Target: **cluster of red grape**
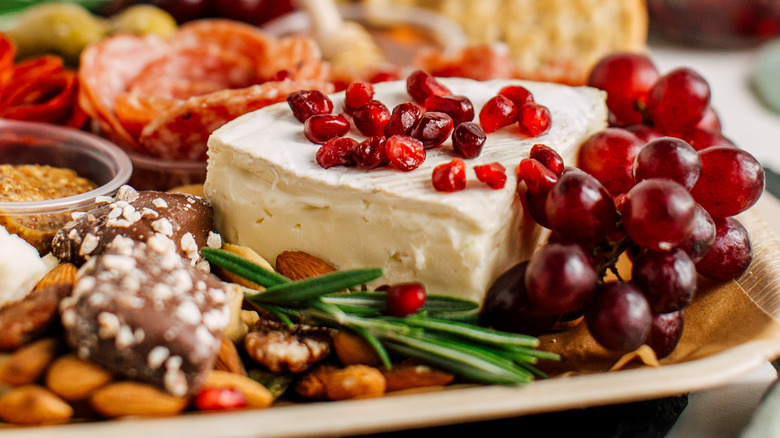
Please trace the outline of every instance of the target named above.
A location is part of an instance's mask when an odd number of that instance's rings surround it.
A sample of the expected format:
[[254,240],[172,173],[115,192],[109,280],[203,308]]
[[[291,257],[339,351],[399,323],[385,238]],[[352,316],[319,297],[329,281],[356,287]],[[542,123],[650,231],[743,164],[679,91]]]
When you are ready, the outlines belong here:
[[245,22],[256,25],[260,25],[271,20],[294,10],[295,6],[293,0],[112,0],[105,5],[100,12],[110,15],[136,4],[152,4],[163,9],[169,13],[180,23],[203,18],[215,17],[224,18]]
[[[723,138],[717,116],[710,106],[710,89],[706,81],[691,69],[677,69],[661,77],[646,55],[616,54],[603,59],[592,71],[589,85],[606,90],[611,126],[588,139],[581,147],[576,168],[566,166],[554,150],[538,144],[518,167],[518,189],[528,213],[541,225],[552,230],[549,243],[537,250],[530,260],[510,270],[491,287],[483,307],[484,322],[500,329],[540,333],[548,330],[560,319],[582,315],[592,336],[606,349],[629,352],[647,343],[660,358],[672,353],[682,334],[684,310],[695,294],[698,275],[721,281],[734,279],[744,273],[753,258],[747,230],[733,217],[756,203],[764,188],[764,170],[753,156]],[[626,251],[632,262],[630,281],[622,279],[614,267],[617,258]],[[618,281],[604,281],[609,270],[618,274]]]

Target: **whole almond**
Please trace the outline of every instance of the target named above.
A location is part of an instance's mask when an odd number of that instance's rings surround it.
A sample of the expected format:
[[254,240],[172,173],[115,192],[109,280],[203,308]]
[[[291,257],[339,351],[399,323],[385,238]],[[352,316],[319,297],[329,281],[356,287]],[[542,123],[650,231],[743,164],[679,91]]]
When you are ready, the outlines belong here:
[[129,381],[125,381],[108,384],[98,389],[90,397],[90,404],[94,410],[104,417],[111,418],[129,416],[168,416],[178,414],[186,408],[189,402],[188,398],[173,396],[150,385]]
[[14,388],[4,394],[0,398],[0,419],[6,422],[19,425],[42,425],[59,424],[67,422],[72,418],[74,411],[70,405],[48,390],[38,385],[22,385]]
[[[240,256],[258,265],[273,272],[273,268],[268,261],[263,258],[249,247],[224,243],[221,249]],[[264,290],[265,288],[255,283],[245,279],[237,275],[220,268],[216,268],[214,272],[225,280],[253,289],[260,290]]]
[[227,337],[223,337],[221,346],[214,367],[215,370],[225,371],[245,376],[247,373],[239,354],[238,350],[233,341]]
[[284,251],[277,256],[276,263],[276,268],[279,273],[293,280],[297,280],[317,276],[336,271],[334,267],[317,257],[302,251]]
[[382,370],[382,374],[385,376],[388,392],[409,389],[426,387],[441,386],[451,383],[454,379],[454,375],[440,370],[434,369],[426,365],[411,363],[394,364],[390,370]]
[[249,407],[254,408],[265,408],[273,404],[274,398],[272,394],[265,386],[246,376],[225,371],[213,370],[210,373],[204,386],[210,388],[232,388],[241,391],[247,398]]
[[50,271],[36,284],[35,289],[42,289],[53,285],[66,284],[72,288],[77,282],[77,268],[72,263],[63,263],[56,266]]
[[47,372],[45,380],[47,387],[55,393],[67,400],[72,401],[77,401],[86,399],[92,392],[110,382],[113,377],[111,373],[96,365],[78,358],[74,355],[70,354],[59,358],[52,363]]
[[333,338],[333,346],[341,364],[345,366],[357,364],[361,364],[373,366],[378,366],[382,364],[381,358],[365,339],[357,335],[340,329]]
[[49,365],[56,357],[60,349],[60,345],[59,341],[53,338],[44,338],[21,347],[0,364],[0,383],[4,383],[8,385],[15,386],[32,383],[39,380]]

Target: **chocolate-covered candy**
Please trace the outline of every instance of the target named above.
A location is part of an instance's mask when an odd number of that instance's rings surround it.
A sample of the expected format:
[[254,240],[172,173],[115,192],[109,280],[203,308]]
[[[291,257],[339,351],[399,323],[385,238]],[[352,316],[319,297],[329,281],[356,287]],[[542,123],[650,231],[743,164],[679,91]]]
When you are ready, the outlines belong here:
[[214,238],[213,212],[209,203],[203,198],[189,194],[148,191],[137,192],[129,186],[123,186],[118,192],[115,198],[104,198],[105,203],[85,213],[81,213],[57,232],[53,240],[53,254],[63,262],[70,262],[80,266],[90,256],[101,254],[109,243],[117,236],[129,237],[134,240],[145,242],[154,235],[161,234],[173,240],[180,255],[194,264],[201,260],[198,249],[207,245],[210,237]]
[[117,374],[156,385],[177,396],[191,395],[202,386],[218,354],[224,330],[229,321],[228,290],[218,278],[191,265],[177,253],[173,240],[158,234],[143,243],[119,236],[99,255],[90,258],[79,271],[79,278],[71,296],[61,303],[62,322],[67,340],[80,357],[101,365]]

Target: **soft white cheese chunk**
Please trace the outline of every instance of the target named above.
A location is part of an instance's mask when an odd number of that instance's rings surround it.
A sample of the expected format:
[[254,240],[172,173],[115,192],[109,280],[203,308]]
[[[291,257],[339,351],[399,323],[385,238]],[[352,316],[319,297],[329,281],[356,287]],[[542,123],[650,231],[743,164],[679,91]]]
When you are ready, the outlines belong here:
[[[412,172],[403,172],[391,167],[367,170],[356,167],[321,168],[314,159],[318,147],[303,136],[303,126],[293,115],[287,103],[276,104],[238,118],[214,132],[209,141],[209,158],[205,194],[214,207],[217,229],[226,241],[250,247],[271,261],[283,250],[304,250],[341,268],[380,266],[388,271],[376,284],[421,280],[430,293],[442,293],[480,301],[494,279],[510,266],[529,257],[540,241],[540,228],[527,219],[515,190],[517,165],[535,143],[543,143],[558,150],[571,165],[578,146],[589,136],[607,125],[603,92],[587,87],[574,88],[555,84],[502,80],[480,82],[464,79],[441,79],[455,95],[466,95],[473,103],[477,116],[483,104],[507,84],[519,84],[531,90],[537,102],[551,109],[552,130],[537,138],[525,138],[515,124],[490,134],[479,157],[467,160],[467,188],[460,192],[444,193],[434,190],[431,182],[432,168],[455,158],[449,139],[442,147],[428,150],[426,162]],[[503,190],[492,190],[476,179],[473,166],[500,161],[507,169],[508,182]],[[398,103],[410,101],[403,81],[376,84],[376,98],[392,109]],[[343,92],[331,96],[337,112],[343,108]],[[354,127],[348,135],[360,141],[364,138]]]
[[17,235],[9,233],[4,227],[0,226],[0,307],[21,300],[31,292],[36,284],[48,271],[49,267],[33,246]]

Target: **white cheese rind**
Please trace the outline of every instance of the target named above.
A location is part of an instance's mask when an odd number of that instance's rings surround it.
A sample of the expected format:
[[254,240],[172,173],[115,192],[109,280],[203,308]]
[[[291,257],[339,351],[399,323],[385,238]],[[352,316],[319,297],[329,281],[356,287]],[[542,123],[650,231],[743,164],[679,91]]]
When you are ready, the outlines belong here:
[[[463,79],[441,79],[454,94],[466,95],[473,103],[477,115],[483,104],[507,84],[520,84],[532,91],[537,102],[547,106],[552,114],[552,128],[546,135],[525,139],[514,125],[490,134],[479,158],[467,159],[467,189],[453,193],[436,192],[431,185],[432,168],[455,158],[449,140],[441,147],[429,150],[426,161],[416,170],[404,173],[391,167],[371,170],[350,167],[321,168],[314,159],[318,146],[305,139],[302,124],[294,118],[288,105],[283,102],[243,116],[214,132],[209,141],[208,175],[203,190],[214,208],[217,229],[226,241],[250,247],[271,261],[283,250],[303,250],[343,268],[382,266],[388,271],[381,282],[422,281],[430,293],[442,293],[481,301],[490,283],[508,267],[527,258],[538,244],[540,230],[525,218],[515,190],[517,165],[536,142],[554,147],[571,163],[578,146],[593,133],[607,126],[603,92],[585,87],[573,88],[555,84],[503,80],[480,82]],[[493,190],[477,180],[472,167],[498,161],[506,167],[508,179],[505,189]],[[402,81],[376,85],[376,98],[392,109],[397,104],[411,100]],[[337,110],[343,107],[343,92],[331,96]],[[361,141],[363,137],[353,128],[349,135]]]

